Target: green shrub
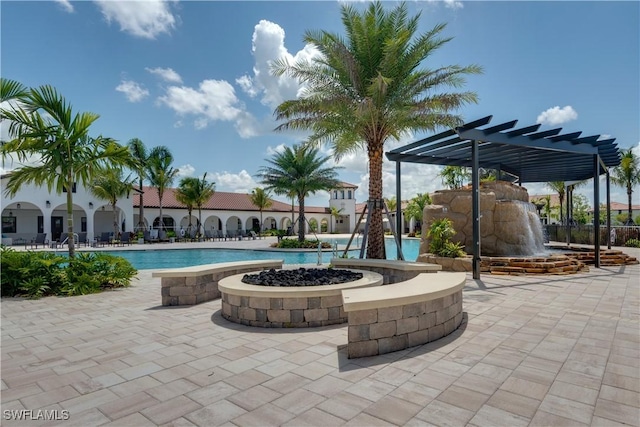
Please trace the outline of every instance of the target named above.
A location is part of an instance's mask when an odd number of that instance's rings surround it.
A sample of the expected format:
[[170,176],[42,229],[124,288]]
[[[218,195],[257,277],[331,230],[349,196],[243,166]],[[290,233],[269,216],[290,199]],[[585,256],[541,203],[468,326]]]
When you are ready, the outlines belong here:
[[[303,242],[299,242],[296,237],[290,239],[283,239],[279,242],[272,245],[272,247],[286,249],[317,249],[319,240],[304,240]],[[322,248],[331,248],[331,244],[328,242],[322,242]]]
[[442,257],[452,257],[450,258],[461,257],[466,255],[461,244],[452,242],[449,239],[454,236],[455,232],[450,219],[446,218],[433,221],[426,236],[430,239],[429,251],[432,253]]
[[624,246],[629,247],[640,248],[640,240],[638,239],[632,238],[626,241]]
[[64,256],[46,252],[19,252],[9,248],[4,248],[0,251],[2,267],[1,282],[2,296],[24,296],[30,298],[37,298],[50,295],[80,295],[98,292],[107,288],[126,287],[130,285],[131,278],[138,272],[126,259],[107,254],[79,253],[71,260]]

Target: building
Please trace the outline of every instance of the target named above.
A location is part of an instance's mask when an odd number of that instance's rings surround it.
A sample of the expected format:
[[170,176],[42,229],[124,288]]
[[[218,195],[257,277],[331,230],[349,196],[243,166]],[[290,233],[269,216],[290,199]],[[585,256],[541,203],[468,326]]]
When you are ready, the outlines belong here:
[[[38,233],[46,233],[49,240],[57,240],[67,228],[66,194],[51,194],[46,187],[25,184],[14,197],[8,197],[5,192],[9,174],[1,176],[2,238],[12,238],[13,243],[30,240]],[[114,230],[114,220],[122,231],[133,231],[138,229],[140,196],[138,191],[116,202],[116,210],[106,201],[97,199],[81,186],[73,188],[73,220],[75,233],[86,232],[89,240],[105,232]],[[260,230],[260,211],[251,203],[249,194],[222,192],[217,191],[202,208],[201,219],[205,230],[219,230],[224,234],[239,230]],[[356,204],[355,193],[357,186],[342,182],[338,188],[330,191],[329,207],[305,206],[306,231],[350,233],[355,227]],[[187,229],[190,222],[195,227],[198,223],[198,211],[194,210],[190,219],[185,207],[176,200],[174,188],[166,190],[163,196],[163,222],[166,228],[177,232],[182,228]],[[287,230],[294,221],[293,232],[297,232],[298,206],[273,200],[273,206],[262,212],[263,229]],[[144,217],[142,222],[146,230],[160,227],[158,190],[151,187],[143,187]],[[331,207],[337,208],[340,214],[335,217],[331,214]]]

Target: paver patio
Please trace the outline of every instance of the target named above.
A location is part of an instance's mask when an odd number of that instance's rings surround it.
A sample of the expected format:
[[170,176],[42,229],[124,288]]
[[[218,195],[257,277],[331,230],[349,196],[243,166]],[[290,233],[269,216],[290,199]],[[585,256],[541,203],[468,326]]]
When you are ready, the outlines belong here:
[[[465,320],[459,330],[440,341],[381,356],[351,360],[346,357],[347,325],[300,330],[250,328],[225,321],[220,315],[220,300],[184,307],[161,307],[160,279],[151,278],[150,270],[141,271],[132,288],[74,298],[48,298],[37,300],[2,299],[2,356],[1,375],[2,425],[110,425],[133,426],[158,425],[190,426],[233,425],[451,425],[455,426],[580,425],[640,425],[640,265],[591,269],[591,273],[560,276],[482,276],[481,281],[468,278],[464,293]],[[8,410],[69,410],[68,421],[8,421]],[[624,248],[629,255],[638,256],[640,251]]]

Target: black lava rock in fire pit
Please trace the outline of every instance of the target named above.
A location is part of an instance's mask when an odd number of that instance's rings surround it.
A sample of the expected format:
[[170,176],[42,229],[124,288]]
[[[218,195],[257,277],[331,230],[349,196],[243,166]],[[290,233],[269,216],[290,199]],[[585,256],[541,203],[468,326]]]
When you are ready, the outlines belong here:
[[258,274],[245,274],[242,279],[242,282],[253,285],[287,287],[313,286],[339,284],[358,280],[362,278],[363,274],[348,270],[338,269],[310,269],[301,268],[290,270],[278,270],[272,269],[263,271]]

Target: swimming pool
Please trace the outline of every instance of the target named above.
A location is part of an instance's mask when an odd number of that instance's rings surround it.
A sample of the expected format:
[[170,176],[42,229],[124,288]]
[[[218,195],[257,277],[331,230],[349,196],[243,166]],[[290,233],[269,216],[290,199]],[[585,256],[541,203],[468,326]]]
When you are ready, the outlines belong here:
[[[175,268],[214,263],[251,260],[274,259],[283,259],[285,264],[316,264],[318,260],[317,252],[292,252],[234,249],[184,249],[152,250],[108,251],[104,252],[125,258],[137,269],[152,269]],[[403,253],[406,260],[413,261],[417,258],[419,246],[419,239],[403,239]],[[396,259],[396,247],[393,239],[385,238],[386,250],[388,259]],[[329,264],[333,256],[333,252],[322,252],[322,264]],[[349,239],[322,239],[331,243],[335,242],[339,245],[346,245]],[[360,250],[350,250],[349,256],[358,257]],[[359,243],[354,238],[354,243]],[[340,256],[343,251],[339,251]]]

